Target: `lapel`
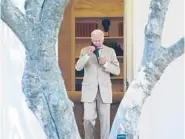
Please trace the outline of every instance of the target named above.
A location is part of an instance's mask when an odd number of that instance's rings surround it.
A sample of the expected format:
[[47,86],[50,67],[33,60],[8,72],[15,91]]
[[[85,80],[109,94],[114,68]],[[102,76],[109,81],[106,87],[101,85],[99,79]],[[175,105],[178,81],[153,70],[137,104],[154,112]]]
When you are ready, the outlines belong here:
[[99,56],[105,57],[106,55],[106,47],[105,44],[101,50],[101,55]]
[[97,59],[95,54],[93,54],[90,58],[90,60],[89,58],[90,63],[98,63]]
[[[107,51],[106,47],[108,47],[104,45],[102,49],[101,50],[101,54],[100,55],[101,57],[105,57],[107,60],[107,56],[110,54],[108,54]],[[93,63],[97,63],[98,65],[98,62],[95,54],[93,54],[90,59],[91,62]]]
[[102,52],[101,56],[103,57],[108,61],[112,60],[111,59],[111,50],[110,52],[109,48],[106,48],[109,46],[104,46],[102,50]]

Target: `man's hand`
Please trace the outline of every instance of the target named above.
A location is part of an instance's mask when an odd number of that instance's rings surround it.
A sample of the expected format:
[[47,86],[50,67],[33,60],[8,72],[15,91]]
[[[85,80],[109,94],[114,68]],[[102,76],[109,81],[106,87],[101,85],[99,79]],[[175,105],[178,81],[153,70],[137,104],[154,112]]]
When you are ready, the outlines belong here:
[[98,60],[100,65],[104,65],[106,62],[105,58],[101,57],[99,57]]
[[87,49],[87,53],[89,56],[94,52],[95,48],[94,46],[89,46]]

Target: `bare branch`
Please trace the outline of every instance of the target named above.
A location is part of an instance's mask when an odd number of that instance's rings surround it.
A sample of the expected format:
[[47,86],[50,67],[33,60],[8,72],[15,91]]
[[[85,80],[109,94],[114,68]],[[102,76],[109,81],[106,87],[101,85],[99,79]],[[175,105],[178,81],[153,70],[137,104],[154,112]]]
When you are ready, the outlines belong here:
[[25,3],[24,7],[25,9],[26,14],[28,18],[34,21],[39,21],[40,19],[40,14],[44,1],[45,0],[26,0]]
[[[56,1],[50,0],[45,0],[43,6],[41,13],[41,22],[42,28],[46,31],[48,31],[52,34],[56,34],[56,29],[60,30],[59,29],[60,23],[63,17],[63,15],[65,8],[66,8],[69,1],[70,0],[54,0]],[[50,28],[54,28],[50,30],[47,29]],[[54,32],[50,32],[52,31],[54,31]]]
[[168,8],[169,0],[152,0],[150,4],[150,8],[149,13],[148,22],[145,28],[145,37],[147,41],[152,42],[161,40],[161,36],[163,29],[164,22],[166,13]]
[[169,3],[170,0],[151,0],[149,13],[148,22],[146,26],[145,27],[145,43],[143,55],[142,62],[143,65],[151,61],[152,61],[153,54],[155,54],[155,50],[161,46],[161,37],[163,29],[165,19],[165,15],[166,15]]
[[179,57],[180,56],[184,53],[184,37],[183,37],[180,39],[174,44],[170,47],[168,48],[169,54],[172,60],[174,60],[174,59]]
[[27,37],[29,37],[31,32],[30,32],[32,25],[32,24],[29,20],[18,8],[14,6],[10,0],[3,0],[1,4],[1,18],[12,30],[22,42],[23,43],[25,43]]

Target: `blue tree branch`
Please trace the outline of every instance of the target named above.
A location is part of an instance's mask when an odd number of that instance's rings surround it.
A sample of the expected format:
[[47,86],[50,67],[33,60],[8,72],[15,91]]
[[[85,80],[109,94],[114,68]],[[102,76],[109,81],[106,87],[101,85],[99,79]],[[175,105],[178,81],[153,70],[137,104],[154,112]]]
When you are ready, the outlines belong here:
[[169,55],[173,61],[176,57],[177,58],[183,54],[184,52],[184,37],[183,37],[180,39],[174,44],[170,47],[168,48],[169,54]]
[[155,54],[155,51],[154,53],[156,47],[160,47],[161,45],[161,35],[162,35],[165,18],[168,9],[169,1],[171,0],[151,0],[149,12],[148,21],[146,26],[145,27],[145,43],[142,61],[142,65],[144,65],[153,60],[152,59],[152,58]]
[[40,18],[40,14],[44,1],[45,0],[26,0],[25,3],[25,5],[24,6],[27,17],[33,21],[39,22]]
[[[58,31],[60,26],[60,24],[63,18],[63,14],[65,9],[66,8],[69,1],[70,0],[54,0],[56,1],[50,0],[45,0],[43,4],[43,6],[41,12],[41,23],[42,27],[45,32],[49,32],[54,35],[58,35],[56,31]],[[52,30],[48,30],[48,28],[53,28]]]
[[149,13],[148,22],[145,28],[145,37],[148,41],[152,41],[153,42],[157,40],[157,39],[161,39],[161,37],[163,29],[165,18],[168,8],[169,2],[171,0],[152,0],[150,4],[150,8]]
[[24,45],[26,41],[26,37],[30,37],[31,35],[32,25],[31,21],[16,7],[14,6],[10,0],[3,0],[1,3],[1,18],[3,21],[4,22],[8,25],[21,41]]

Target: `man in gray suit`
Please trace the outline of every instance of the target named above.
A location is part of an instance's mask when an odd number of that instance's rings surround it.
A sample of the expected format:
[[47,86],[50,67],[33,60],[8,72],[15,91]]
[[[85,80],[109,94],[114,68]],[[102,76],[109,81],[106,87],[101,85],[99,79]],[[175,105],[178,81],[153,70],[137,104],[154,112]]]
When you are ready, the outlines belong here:
[[[108,139],[110,128],[110,105],[112,102],[112,85],[110,77],[110,73],[115,75],[119,75],[120,71],[119,63],[116,56],[114,49],[108,47],[104,45],[103,46],[104,36],[104,32],[100,30],[94,30],[91,34],[91,39],[94,46],[89,46],[82,49],[81,52],[80,57],[77,62],[75,67],[77,71],[82,71],[80,70],[84,69],[84,76],[82,84],[82,93],[81,100],[84,104],[84,121],[85,139],[94,139],[94,135],[95,121],[97,117],[97,112],[99,117],[100,123],[101,139]],[[97,50],[98,54],[94,52]]]

